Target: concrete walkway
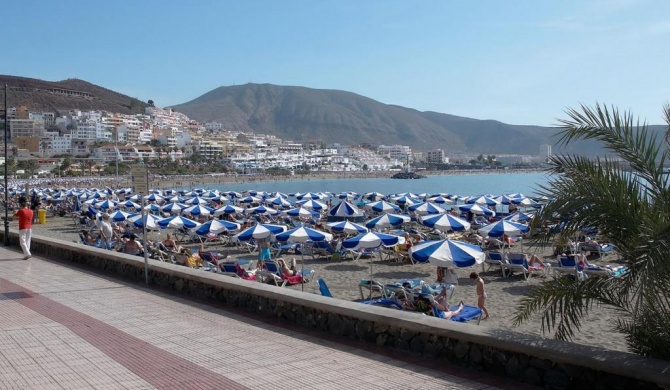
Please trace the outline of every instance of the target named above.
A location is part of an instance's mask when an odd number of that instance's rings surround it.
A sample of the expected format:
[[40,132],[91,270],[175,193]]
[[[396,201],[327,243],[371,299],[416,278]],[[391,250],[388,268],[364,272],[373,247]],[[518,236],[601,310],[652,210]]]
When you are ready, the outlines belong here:
[[221,309],[112,279],[38,256],[25,261],[17,248],[0,247],[0,389],[265,389],[284,388],[307,389],[467,389],[522,388],[519,384],[456,367],[441,367],[393,352],[275,323],[263,322],[246,313]]

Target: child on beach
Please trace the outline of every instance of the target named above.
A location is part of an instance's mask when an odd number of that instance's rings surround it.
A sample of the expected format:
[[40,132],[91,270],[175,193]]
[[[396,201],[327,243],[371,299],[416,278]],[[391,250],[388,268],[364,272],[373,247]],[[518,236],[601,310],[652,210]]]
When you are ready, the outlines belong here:
[[478,297],[478,301],[477,306],[483,311],[484,315],[483,320],[489,317],[488,311],[485,306],[487,295],[485,291],[484,282],[482,278],[475,272],[470,273],[470,279],[475,280],[476,282],[476,292]]

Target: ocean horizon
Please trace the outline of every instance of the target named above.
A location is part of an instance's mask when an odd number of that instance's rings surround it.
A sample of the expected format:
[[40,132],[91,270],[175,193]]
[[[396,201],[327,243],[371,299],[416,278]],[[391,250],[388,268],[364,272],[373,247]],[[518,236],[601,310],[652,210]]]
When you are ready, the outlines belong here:
[[[272,192],[296,193],[301,192],[326,192],[337,193],[351,191],[361,194],[369,192],[379,192],[383,194],[392,194],[408,192],[417,194],[422,193],[444,193],[460,195],[469,195],[490,194],[497,195],[515,193],[522,193],[527,196],[537,196],[541,185],[548,183],[549,175],[542,172],[528,172],[526,173],[481,173],[450,175],[435,175],[422,179],[409,180],[385,178],[345,178],[325,179],[307,178],[300,180],[293,179],[285,181],[256,181],[250,178],[248,182],[224,183],[215,183],[208,185],[206,189],[216,189],[220,191],[233,191],[242,192],[250,190]],[[182,185],[179,189],[192,189]]]

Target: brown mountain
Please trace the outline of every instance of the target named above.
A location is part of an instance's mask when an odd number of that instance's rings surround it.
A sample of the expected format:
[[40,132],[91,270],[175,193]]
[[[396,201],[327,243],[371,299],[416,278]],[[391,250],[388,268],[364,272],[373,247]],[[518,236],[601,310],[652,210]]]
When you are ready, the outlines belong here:
[[546,127],[510,125],[491,120],[479,120],[432,112],[423,112],[399,106],[385,104],[350,92],[264,84],[248,84],[217,88],[189,102],[171,107],[195,119],[203,122],[214,121],[222,123],[226,129],[272,134],[285,139],[302,140],[321,140],[327,143],[359,144],[364,143],[393,145],[398,144],[409,145],[419,150],[432,150],[441,148],[450,153],[466,152],[492,154],[512,153],[539,154],[539,144],[553,143],[552,136],[557,130]]
[[143,113],[147,104],[139,100],[93,84],[77,79],[70,79],[54,82],[22,77],[0,75],[0,101],[4,101],[4,85],[8,85],[8,105],[14,107],[26,106],[30,110],[38,111],[42,110],[49,111],[54,111],[71,109],[92,110],[102,110],[127,114]]

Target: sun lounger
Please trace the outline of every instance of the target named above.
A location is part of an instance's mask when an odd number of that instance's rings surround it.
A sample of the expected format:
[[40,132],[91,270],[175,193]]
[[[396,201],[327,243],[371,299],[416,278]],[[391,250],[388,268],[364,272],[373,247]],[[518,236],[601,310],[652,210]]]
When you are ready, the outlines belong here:
[[503,277],[506,277],[506,261],[504,256],[501,252],[497,251],[488,251],[485,259],[482,265],[482,271],[484,271],[485,265],[488,265],[488,270],[495,266],[500,267]]
[[365,299],[364,290],[368,293],[368,299],[372,299],[373,293],[377,292],[384,298],[386,298],[386,290],[383,285],[373,280],[365,279],[361,279],[358,285],[361,299]]
[[508,272],[508,276],[512,275],[515,271],[521,273],[525,280],[527,280],[532,277],[535,273],[545,271],[536,268],[530,267],[528,263],[528,255],[521,253],[509,253],[507,256],[509,262],[506,266]]
[[333,298],[333,296],[328,287],[324,279],[320,278],[316,282],[319,288],[319,290],[322,296],[329,297]]

